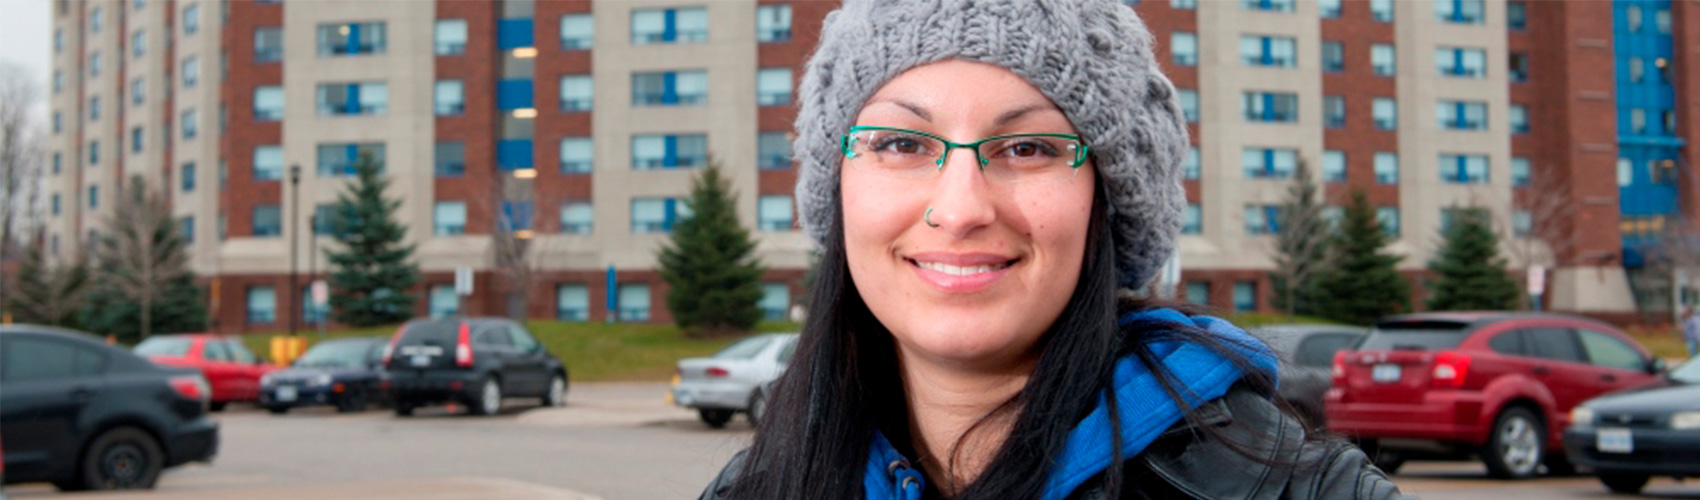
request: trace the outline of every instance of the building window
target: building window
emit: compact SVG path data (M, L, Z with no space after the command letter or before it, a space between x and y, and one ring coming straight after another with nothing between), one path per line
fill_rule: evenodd
M89 63L90 67L89 74L90 78L96 78L100 76L102 69L102 54L98 51L94 51L89 57Z
M1486 53L1484 49L1470 48L1443 47L1436 50L1435 55L1437 70L1441 76L1460 78L1474 78L1479 79L1486 78Z
M133 106L139 106L143 104L145 100L145 79L141 78L136 78L131 82L130 89L130 93L131 101Z
M433 234L439 236L450 236L464 234L467 216L465 201L440 201L435 203L433 214Z
M509 232L532 231L534 218L534 204L530 201L502 201L498 223L498 230L502 232Z
M634 170L693 168L707 166L707 153L706 134L692 135L640 135L632 137L632 160Z
M758 6L756 19L758 43L784 42L791 39L792 9L790 4L768 4Z
M561 173L570 174L578 174L591 173L593 169L594 157L594 144L590 137L569 137L561 140L559 154Z
M302 319L304 323L316 325L327 321L329 316L330 307L327 299L327 304L316 304L312 295L312 286L302 286L299 294L301 307Z
M1669 9L1660 8L1655 13L1655 22L1659 34L1663 35L1667 35L1671 33L1671 17Z
M262 86L255 88L253 107L254 119L258 121L273 121L282 120L284 116L284 94L282 86Z
M52 84L53 92L57 94L63 90L64 86L64 74L63 70L54 70L52 78Z
M1394 20L1394 15L1393 0L1370 0L1370 4L1373 20L1377 22L1386 23L1392 23Z
M1344 152L1335 150L1327 150L1323 152L1322 161L1322 180L1326 183L1344 183L1347 179L1347 168L1346 155Z
M1633 170L1632 161L1626 158L1619 158L1616 163L1617 171L1617 181L1619 187L1625 187L1630 186L1633 182Z
M1391 238L1398 238L1401 232L1400 211L1398 207L1390 207L1384 206L1376 208L1376 218L1384 234Z
M246 291L246 306L247 322L251 324L258 323L275 323L277 309L275 291L272 286L250 286Z
M436 21L434 29L434 47L436 55L459 55L465 52L467 40L467 22L463 19L441 19Z
M63 121L61 112L55 111L52 115L52 132L56 135L62 132Z
M1186 282L1186 300L1193 304L1203 306L1208 306L1210 297L1210 284L1207 282L1195 282Z
M326 83L317 85L317 108L319 116L368 116L384 114L387 110L387 84L370 82L360 83Z
M1343 96L1333 95L1328 96L1324 96L1324 124L1326 128L1345 128L1346 118L1345 100Z
M138 31L131 36L131 46L133 57L139 59L145 55L146 51L146 40L145 31Z
M1197 0L1171 0L1170 4L1172 9L1181 10L1196 10L1197 6Z
M139 153L143 151L144 142L144 133L142 127L136 126L131 129L130 145L131 144L131 153Z
M591 14L569 14L561 17L560 24L560 42L562 50L588 50L592 48L594 36L594 22Z
M192 89L197 86L199 78L199 68L198 57L191 55L182 62L181 75L183 87L186 89Z
M1434 4L1437 19L1445 23L1458 24L1483 24L1484 0L1436 0Z
M1642 83L1644 74L1644 67L1643 60L1639 57L1629 57L1627 63L1629 81L1633 83Z
M62 53L64 48L64 31L61 27L54 30L53 44L55 53Z
M257 146L253 151L253 157L252 176L255 181L270 181L281 180L283 171L284 157L281 146L273 145Z
M758 169L790 169L793 161L791 144L786 132L760 132L758 136Z
M1395 130L1397 127L1397 105L1395 99L1389 98L1375 98L1372 102L1372 110L1375 124L1377 129L1384 130Z
M632 232L640 234L651 233L663 233L670 232L678 221L688 217L692 214L689 206L674 198L633 198L631 204Z
M90 121L98 121L101 117L101 101L100 96L91 96L89 99L89 111Z
M87 190L88 206L91 210L99 208L99 185L90 185Z
M1510 164L1510 171L1511 181L1514 187L1527 187L1530 182L1530 167L1529 160L1525 157L1512 157Z
M1465 131L1481 131L1487 129L1487 103L1478 101L1447 101L1443 100L1437 104L1436 113L1440 128L1444 130Z
M646 322L650 320L650 287L646 284L619 284L617 288L617 313L618 321L625 322Z
M1509 1L1506 6L1507 25L1508 29L1520 31L1526 29L1527 4L1523 1Z
M196 163L189 162L182 165L180 169L180 178L181 190L186 193L195 192L197 167Z
M759 70L757 81L757 101L760 106L789 105L792 100L792 70L788 67L782 68L764 68Z
M1508 119L1512 133L1517 134L1528 134L1530 130L1527 107L1523 105L1510 105L1508 109ZM1645 129L1644 122L1637 133L1644 132ZM1642 110L1634 110L1638 112Z
M1252 148L1245 148L1242 153L1242 166L1246 179L1286 179L1291 178L1297 162L1297 151L1292 149Z
M1186 207L1183 216L1183 223L1182 234L1193 235L1202 234L1202 219L1201 206L1196 203L1189 203Z
M1291 123L1297 121L1297 95L1292 93L1256 92L1244 92L1242 106L1244 118L1250 122L1279 123Z
M100 145L98 140L91 141L88 148L89 152L89 160L88 162L90 166L98 166L100 159Z
M438 177L459 177L465 174L465 161L464 142L437 142L434 146L434 175Z
M1630 112L1631 133L1638 135L1645 134L1647 130L1646 121L1645 110L1639 109L1631 109ZM1518 125L1515 115L1512 119L1512 125L1514 132Z
M334 204L327 203L325 204L319 204L314 207L311 224L312 234L317 235L329 235L333 233L332 223L332 215L334 208Z
M563 321L582 322L589 321L589 294L586 286L580 285L559 284L556 290L556 304L557 320Z
M278 62L282 60L284 52L282 27L259 27L254 29L254 62L259 63L265 63Z
M593 97L593 84L590 75L573 75L560 78L560 110L565 111L588 111L592 109Z
M1341 14L1341 0L1318 0L1319 17L1324 18L1339 18Z
M217 241L224 242L227 238L228 227L227 222L227 217L224 212L220 212L217 217L215 229Z
M62 169L62 154L59 152L54 152L52 156L52 174L57 175L61 173Z
M1675 135L1676 131L1676 116L1673 110L1665 109L1660 112L1663 129L1666 135Z
M765 195L758 198L758 229L762 231L771 231L776 232L789 231L792 227L793 215L791 195Z
M594 214L593 203L586 201L572 201L563 203L560 209L560 216L561 234L591 234L594 226Z
M1242 36L1240 40L1240 49L1242 61L1245 65L1254 66L1285 68L1291 68L1296 67L1296 40L1291 37L1267 36Z
M1341 42L1333 41L1324 41L1321 45L1322 54L1321 58L1322 62L1323 71L1328 72L1341 72L1344 68L1343 46Z
M1184 117L1188 123L1197 123L1199 120L1199 101L1197 91L1190 89L1179 89L1179 100L1183 110Z
M1386 44L1373 44L1371 52L1372 66L1374 74L1381 76L1393 76L1396 72L1396 53L1393 45Z
M1239 281L1234 283L1233 293L1235 312L1248 312L1256 310L1257 300L1257 283L1254 281Z
M1341 220L1345 217L1343 207L1331 205L1322 207L1320 214L1321 219L1323 220L1329 229L1338 228Z
M96 5L89 16L90 28L93 33L98 33L102 30L104 22L104 12L102 8Z
M1191 32L1178 31L1172 33L1170 46L1174 63L1180 66L1197 66L1197 39L1196 34Z
M320 24L317 30L317 41L319 56L340 56L382 54L386 51L386 24L382 22L368 22L370 23Z
M1188 148L1187 156L1183 159L1183 176L1184 180L1198 180L1201 176L1201 165L1199 149L1195 146Z
M381 143L327 143L318 145L317 152L317 175L323 177L356 175L355 167L361 156L370 156L380 173L384 170L386 154L386 146Z
M631 24L632 41L634 45L678 43L695 43L706 42L708 37L708 18L706 8L702 7L672 9L641 9L632 11Z
M51 215L58 216L61 212L61 199L59 193L53 193L50 198Z
M1279 233L1279 205L1263 205L1247 204L1244 209L1245 227L1247 235L1272 235Z
M1633 33L1637 32L1641 29L1642 23L1642 12L1639 6L1635 5L1630 5L1626 7L1625 16L1626 27L1628 32Z
M1269 12L1290 12L1294 10L1294 0L1241 0L1241 4L1244 9Z
M1382 185L1395 185L1399 183L1399 163L1397 154L1385 152L1376 152L1374 158L1374 170L1376 183Z
M1489 161L1486 155L1471 155L1441 154L1438 165L1443 182L1458 184L1485 184L1489 182Z
M1521 53L1511 53L1509 56L1509 77L1512 82L1524 82L1528 80L1529 74L1529 62L1527 54Z
M706 102L707 84L706 71L698 70L694 71L643 72L632 74L633 106L669 106L702 104Z
M186 243L193 243L195 234L194 227L194 216L187 216L179 220L179 226L181 235Z
M763 295L759 302L759 307L763 313L763 320L768 321L786 321L790 305L789 286L783 283L762 283Z
M281 235L281 215L280 206L275 204L263 204L252 207L252 236L257 237L276 237Z
M447 116L464 114L465 109L464 88L462 80L440 80L435 83L434 96L434 113L439 116Z
M199 8L199 4L190 4L183 9L182 16L182 22L185 35L193 35L198 33L200 21Z
M180 127L183 140L194 140L198 135L198 114L196 110L191 109L183 112L180 118Z
M1513 233L1514 237L1528 237L1532 232L1533 221L1531 213L1525 210L1519 210L1512 211L1511 217Z

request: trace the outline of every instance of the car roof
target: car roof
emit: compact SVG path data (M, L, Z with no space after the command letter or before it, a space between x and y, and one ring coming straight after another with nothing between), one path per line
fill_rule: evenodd
M1362 335L1367 333L1367 328L1347 325L1315 324L1274 324L1272 325L1263 325L1251 328L1252 332L1283 336L1290 335L1301 335L1317 333L1345 333Z
M0 334L18 334L47 336L65 339L96 345L108 346L103 340L90 333L52 326L29 324L9 324L0 326Z
M1600 321L1590 318L1565 314L1533 312L1501 311L1447 311L1404 314L1386 317L1376 321L1377 326L1395 323L1430 322L1446 322L1455 323L1462 327L1473 329L1490 324L1511 321L1552 320L1588 323L1609 328L1610 326Z

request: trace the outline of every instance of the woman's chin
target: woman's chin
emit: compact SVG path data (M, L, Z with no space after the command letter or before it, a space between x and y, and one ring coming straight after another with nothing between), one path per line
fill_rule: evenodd
M1026 339L1008 330L1009 323L986 325L959 325L948 328L937 328L942 325L927 325L931 328L905 333L894 332L900 346L909 351L909 355L931 363L963 367L1008 366L1010 360L1027 351L1035 339Z

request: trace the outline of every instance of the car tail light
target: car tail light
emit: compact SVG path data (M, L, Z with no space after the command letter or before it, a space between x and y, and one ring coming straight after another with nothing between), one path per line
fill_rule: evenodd
M387 367L390 363L394 352L397 345L407 329L407 325L404 325L398 329L390 341L386 346L383 356L383 366Z
M1345 377L1345 370L1344 368L1346 355L1346 351L1337 351L1334 356L1331 367L1331 378L1336 382L1342 381Z
M1431 380L1431 386L1445 388L1458 388L1464 385L1470 363L1470 357L1466 354L1450 351L1442 351L1435 354Z
M467 368L473 366L473 353L471 349L470 336L470 329L468 323L462 322L460 325L455 352L456 363L458 367Z
M180 396L186 399L197 400L206 404L210 399L210 387L204 378L199 375L172 376L168 381L169 386Z
M715 367L711 367L705 370L705 375L712 378L723 378L730 375L729 371L723 368Z

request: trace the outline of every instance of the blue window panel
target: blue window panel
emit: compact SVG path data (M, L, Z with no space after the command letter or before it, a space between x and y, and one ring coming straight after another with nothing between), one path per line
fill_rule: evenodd
M532 18L509 18L500 20L498 24L498 47L502 50L509 50L524 47L534 47L535 30Z
M503 79L498 82L498 107L502 110L509 110L534 107L534 81L530 79Z
M359 84L348 84L345 91L347 98L344 102L344 113L349 114L359 114L361 111ZM355 38L351 35L351 39Z
M1267 226L1267 234L1277 234L1280 232L1279 225L1280 220L1279 207L1274 205L1267 205L1263 207L1265 214L1265 219Z
M663 224L664 230L669 232L673 231L674 226L678 219L678 200L674 198L667 198L665 201L665 216Z
M532 141L527 139L510 139L499 141L498 146L497 156L499 170L508 171L525 168L532 168L534 161L532 147Z
M532 226L533 214L533 203L528 201L504 201L502 205L502 214L504 223L510 231L530 230Z
M665 21L664 25L663 40L666 42L675 42L677 39L677 12L671 8L665 11L664 17Z

